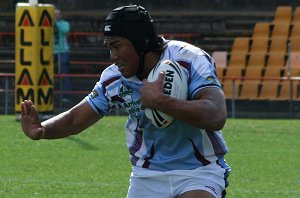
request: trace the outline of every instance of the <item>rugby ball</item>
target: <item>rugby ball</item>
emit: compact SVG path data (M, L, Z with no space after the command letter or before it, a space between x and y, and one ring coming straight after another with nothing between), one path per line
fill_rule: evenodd
M148 81L151 82L156 81L158 77L160 72L164 71L165 75L163 87L164 89L164 94L180 99L186 100L188 92L188 82L187 75L184 70L185 69L175 61L165 60L158 63L157 66L153 68L147 78ZM174 119L173 117L165 113L155 109L145 108L145 115L155 127L160 128L164 128L170 125Z

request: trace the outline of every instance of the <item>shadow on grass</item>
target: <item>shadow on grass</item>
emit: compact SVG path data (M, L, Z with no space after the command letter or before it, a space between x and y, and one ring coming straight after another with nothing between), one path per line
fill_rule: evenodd
M74 142L80 145L83 149L90 150L99 150L99 149L98 147L91 144L87 142L77 138L73 137L70 137L66 138L66 139Z

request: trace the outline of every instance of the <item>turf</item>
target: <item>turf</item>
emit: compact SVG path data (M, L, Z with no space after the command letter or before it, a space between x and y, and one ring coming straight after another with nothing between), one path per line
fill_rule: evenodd
M230 149L230 153L227 157L227 161L231 164L232 172L230 179L231 185L228 189L229 197L251 197L276 198L289 197L300 197L300 171L299 167L300 161L299 157L300 155L300 132L299 134L300 122L297 120L229 120L224 129L224 134Z
M53 140L31 141L21 132L20 123L15 121L13 116L0 116L0 154L1 158L0 173L0 197L107 197L114 198L125 197L129 183L130 167L126 145L124 127L126 117L111 117L105 118L79 135L59 140ZM229 147L230 152L226 158L232 169L227 197L240 198L245 197L254 198L261 197L265 198L300 197L300 171L299 167L300 161L300 132L300 122L296 120L264 120L242 119L228 119L223 132Z

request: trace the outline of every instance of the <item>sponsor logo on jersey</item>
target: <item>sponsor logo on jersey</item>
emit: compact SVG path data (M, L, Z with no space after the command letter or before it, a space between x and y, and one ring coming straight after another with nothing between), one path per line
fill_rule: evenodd
M134 100L132 101L123 103L124 107L124 108L130 115L134 117L138 117L140 112L141 112L140 106L141 102L140 100Z
M133 88L129 87L127 87L123 85L122 87L121 85L119 92L119 96L122 98L128 95L131 96L132 95L134 91Z
M206 81L207 79L207 81L211 81L213 85L214 84L217 84L216 79L214 77L211 76L207 77Z
M107 25L104 27L104 31L107 32L111 31L111 25Z
M134 92L134 90L133 88L129 86L124 86L126 85L122 84L119 90L119 97L123 99L125 101L123 102L122 103L123 107L125 111L129 114L134 117L138 117L138 116L141 111L140 107L141 103L142 102L138 99L139 100L134 100L132 96Z
M90 98L92 98L92 99L97 97L98 96L98 92L95 90L93 90L90 94Z

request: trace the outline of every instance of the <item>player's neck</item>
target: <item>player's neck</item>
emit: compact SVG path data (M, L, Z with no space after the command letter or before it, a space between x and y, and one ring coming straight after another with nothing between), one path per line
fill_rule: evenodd
M156 66L159 61L160 57L160 54L153 52L147 52L149 53L145 54L145 57L144 70L138 77L141 79L147 78L151 70Z

